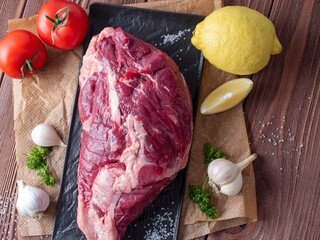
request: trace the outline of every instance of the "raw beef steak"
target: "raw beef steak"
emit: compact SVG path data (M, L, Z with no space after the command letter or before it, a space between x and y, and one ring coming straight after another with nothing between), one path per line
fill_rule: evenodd
M121 239L125 234L128 224L137 218L143 209L156 199L159 194L175 177L178 171L186 166L192 137L192 104L190 94L186 83L175 62L165 53L120 29L106 28L99 34L93 37L84 58L80 74L80 81L79 111L83 128L78 176L78 213L77 220L79 227L84 233L88 239Z

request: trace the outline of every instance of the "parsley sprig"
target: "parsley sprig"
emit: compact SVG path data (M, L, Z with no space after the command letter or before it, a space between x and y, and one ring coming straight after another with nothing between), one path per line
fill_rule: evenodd
M52 149L51 147L43 147L39 146L39 148L34 147L31 151L31 153L24 153L22 154L28 156L27 161L27 165L29 169L38 169L39 171L36 176L40 176L42 178L42 182L49 186L53 185L55 182L55 180L49 172L48 165L48 160L44 158L46 158L46 157ZM43 161L46 160L46 163Z
M209 217L214 220L217 216L217 211L216 207L211 204L212 197L210 193L206 192L205 188L205 184L206 184L208 180L208 175L201 186L199 186L190 184L189 187L189 196L192 202L198 204L202 212L203 212ZM205 161L204 163L206 167L214 160L218 158L226 158L226 157L225 153L224 155L221 150L216 150L214 145L213 147L210 143L206 143L203 148L203 152L205 156Z
M201 186L198 186L190 184L189 187L190 192L189 193L190 200L198 204L202 212L203 212L209 217L214 220L217 216L217 211L216 207L211 204L210 204L212 196L211 195L211 194L206 192L205 189L205 185L208 179L208 177L207 177Z
M206 168L214 159L221 158L226 158L226 155L221 152L223 151L220 150L216 150L214 145L213 147L210 143L209 143L205 144L204 143L203 152L205 156L205 162Z

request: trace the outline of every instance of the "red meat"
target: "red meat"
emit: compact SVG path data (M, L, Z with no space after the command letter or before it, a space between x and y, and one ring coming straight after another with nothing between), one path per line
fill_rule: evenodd
M174 178L179 170L186 166L192 137L192 104L190 94L186 83L175 62L165 53L120 29L106 28L99 34L93 37L84 58L80 74L80 81L79 112L83 128L78 176L78 213L77 220L79 227L84 233L88 239L121 239L125 233L128 225L138 217L142 210L154 201L159 194Z

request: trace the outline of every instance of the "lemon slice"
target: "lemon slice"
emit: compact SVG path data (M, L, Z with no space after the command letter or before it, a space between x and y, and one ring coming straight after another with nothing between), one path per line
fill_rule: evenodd
M239 103L248 95L252 88L253 83L250 79L244 78L238 78L240 79L235 79L227 82L223 84L210 93L206 98L202 104L200 110L202 114L211 114L221 112L229 109L233 107Z

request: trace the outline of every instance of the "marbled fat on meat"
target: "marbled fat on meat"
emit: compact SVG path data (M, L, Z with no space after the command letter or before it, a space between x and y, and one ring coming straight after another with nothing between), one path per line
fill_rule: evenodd
M178 171L186 166L192 137L192 104L190 94L185 81L176 64L168 55L149 44L120 29L106 28L99 34L93 37L84 57L79 80L80 85L79 108L80 117L83 127L78 175L78 211L77 220L79 227L84 233L88 239L121 239L125 234L128 224L137 218L143 209L153 202L159 194L175 177Z

